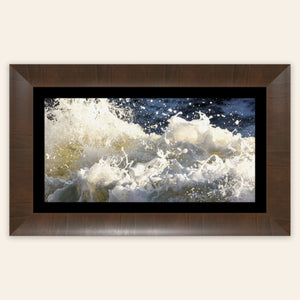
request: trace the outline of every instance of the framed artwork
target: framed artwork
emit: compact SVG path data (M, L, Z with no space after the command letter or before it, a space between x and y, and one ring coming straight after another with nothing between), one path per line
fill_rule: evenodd
M290 235L290 65L10 65L10 235Z

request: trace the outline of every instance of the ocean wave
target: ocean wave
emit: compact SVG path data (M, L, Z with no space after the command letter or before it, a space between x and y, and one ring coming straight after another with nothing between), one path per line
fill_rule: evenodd
M210 123L209 117L199 111L196 118L190 121L183 119L180 112L170 117L162 134L147 133L141 125L135 123L134 113L130 110L118 107L108 99L59 99L58 105L45 107L45 201L52 202L191 202L255 202L255 137L243 137L238 133L223 129Z

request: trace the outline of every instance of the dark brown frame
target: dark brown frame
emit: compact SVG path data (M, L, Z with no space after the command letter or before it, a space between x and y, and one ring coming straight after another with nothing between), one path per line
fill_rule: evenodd
M10 65L10 235L290 235L290 65ZM33 213L33 87L74 87L82 87L245 87L267 87L267 213L262 213Z

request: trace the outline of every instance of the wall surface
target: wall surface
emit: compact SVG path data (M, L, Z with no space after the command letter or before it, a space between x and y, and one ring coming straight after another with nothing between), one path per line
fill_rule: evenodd
M0 253L0 298L5 300L16 299L90 299L228 299L232 300L265 299L300 299L299 279L300 275L300 208L299 161L300 143L296 136L300 129L300 102L296 100L299 96L300 62L299 32L300 24L298 0L257 0L247 1L219 0L205 1L177 0L128 1L76 1L72 0L34 1L0 0L0 97L2 105L0 110L1 150ZM199 63L292 63L292 236L280 238L268 237L139 238L44 238L8 237L8 110L8 67L10 63Z

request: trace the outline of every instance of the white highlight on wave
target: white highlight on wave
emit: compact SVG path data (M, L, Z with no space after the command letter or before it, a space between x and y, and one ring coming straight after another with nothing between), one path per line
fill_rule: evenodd
M59 105L53 108L45 108L45 201L52 202L71 202L78 201L99 202L103 201L116 202L209 202L213 201L248 202L255 201L255 137L243 138L240 134L236 134L212 125L207 116L199 112L199 118L191 121L187 121L180 117L180 113L171 117L168 121L168 125L163 135L151 134L146 134L140 126L130 121L130 112L118 109L106 99L59 99ZM50 113L55 116L53 120L46 118Z

